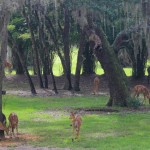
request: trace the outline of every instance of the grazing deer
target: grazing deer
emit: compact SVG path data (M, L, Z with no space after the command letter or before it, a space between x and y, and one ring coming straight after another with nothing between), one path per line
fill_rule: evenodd
M98 93L99 88L100 80L98 76L97 75L94 79L93 86L93 93L94 95Z
M144 98L143 102L144 104L144 100L146 104L146 98L149 99L149 105L150 103L150 93L148 88L143 85L137 85L135 86L134 87L132 91L134 95L134 97L139 97L140 94L143 94Z
M9 122L9 126L8 127L9 131L11 129L10 133L11 131L11 137L13 135L15 138L14 129L16 129L17 136L18 134L18 117L15 113L11 113L8 118Z
M81 123L82 125L82 120L80 115L76 114L73 112L70 113L70 118L69 118L71 121L71 125L73 129L73 136L76 132L76 137L74 138L78 139L79 138ZM72 140L73 142L73 139Z
M148 74L147 79L149 85L150 82L150 65L147 69Z

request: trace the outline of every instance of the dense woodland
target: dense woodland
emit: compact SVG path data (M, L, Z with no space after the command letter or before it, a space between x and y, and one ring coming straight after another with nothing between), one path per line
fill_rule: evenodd
M80 82L81 68L83 69L82 74L91 74L95 73L95 61L98 60L104 70L107 79L110 92L110 98L107 104L108 106L112 106L116 105L121 106L128 106L127 101L130 97L130 93L128 83L123 68L124 66L128 66L132 67L132 76L136 79L142 78L145 74L146 63L149 56L149 38L149 29L150 1L144 0L98 0L19 0L1 0L0 5L0 74L0 121L2 117L2 87L4 64L6 58L13 66L17 74L24 74L27 76L32 94L36 94L36 90L29 73L28 68L32 67L35 75L37 75L40 88L48 88L48 80L51 80L55 93L57 93L57 86L55 82L55 77L53 73L53 66L56 54L60 58L62 65L65 79L64 86L64 90L71 90L80 91ZM78 51L75 76L74 81L71 80L71 55L73 47L77 47ZM51 75L51 79L48 79L48 75Z

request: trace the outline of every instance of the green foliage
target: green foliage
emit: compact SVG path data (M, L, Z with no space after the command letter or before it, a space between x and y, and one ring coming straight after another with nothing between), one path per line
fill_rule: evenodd
M18 39L19 38L23 40L26 40L31 38L31 37L30 33L26 33L19 35Z
M7 27L7 28L9 31L13 31L15 29L15 25L9 24Z
M128 107L135 108L133 109L138 109L142 104L140 100L138 98L130 97L129 99L128 97L127 103Z

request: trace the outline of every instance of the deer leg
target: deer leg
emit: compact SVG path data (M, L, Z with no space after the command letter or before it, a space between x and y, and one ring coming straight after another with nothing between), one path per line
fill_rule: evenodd
M13 126L12 128L12 133L15 138L14 130Z
M74 138L75 132L75 128L74 124L72 124L73 130L72 134Z
M76 131L76 139L80 138L79 137L80 130L79 127Z
M142 104L145 104L146 102L146 96L144 94L144 98Z
M12 138L13 130L11 126L10 133L10 138Z
M97 93L95 92L95 85L93 86L93 93L95 95ZM95 83L94 83L95 84Z
M95 94L97 94L98 90L98 88L96 84L95 86Z
M16 125L16 133L18 137L18 125Z

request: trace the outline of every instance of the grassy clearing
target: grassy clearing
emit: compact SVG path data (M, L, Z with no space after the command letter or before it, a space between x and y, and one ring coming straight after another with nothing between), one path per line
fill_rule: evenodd
M81 128L81 132L80 141L71 142L72 135L72 131L70 126L69 115L69 111L76 108L81 108L98 107L96 106L104 107L108 98L109 97L104 96L96 97L74 97L60 98L52 97L48 98L28 97L20 97L9 95L5 95L3 98L3 112L8 116L10 112L15 112L18 114L20 122L19 125L19 131L22 133L29 133L42 137L36 141L28 141L28 144L31 144L37 146L57 147L64 148L69 148L79 150L85 149L108 150L115 150L146 150L150 149L149 141L150 137L149 130L150 132L150 113L117 113L95 114L85 114L82 116L83 120L83 124Z

